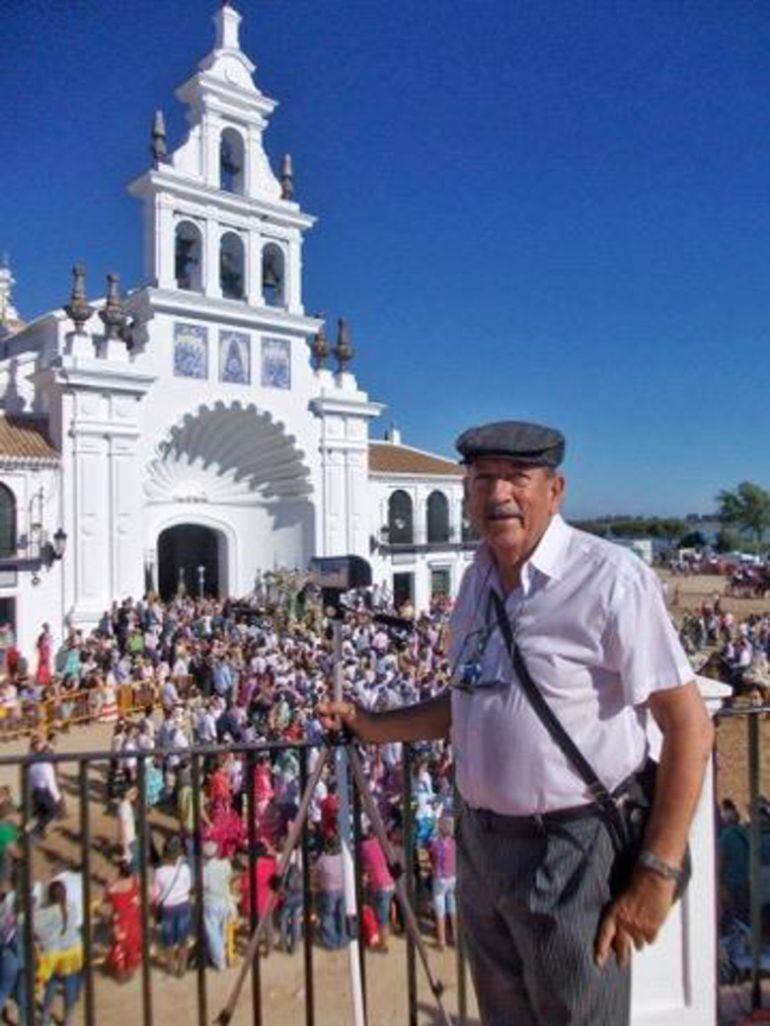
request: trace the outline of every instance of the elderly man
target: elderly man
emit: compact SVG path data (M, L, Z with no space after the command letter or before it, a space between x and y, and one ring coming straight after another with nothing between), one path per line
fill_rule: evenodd
M655 575L631 552L571 528L559 515L566 482L558 470L566 442L559 431L519 422L504 422L467 430L456 443L467 469L466 488L470 515L483 541L463 580L451 620L452 687L427 702L377 715L350 703L328 703L320 710L328 726L342 722L361 739L376 743L444 737L451 729L460 799L457 834L458 903L484 1026L623 1026L630 1020L630 951L653 941L672 904L713 735L711 723L666 612ZM649 712L662 730L663 740L655 797L639 859L629 881L613 897L609 882L615 852L606 820L582 778L536 712L512 663L511 638L541 695L607 789L619 796L644 765L648 754L646 722Z

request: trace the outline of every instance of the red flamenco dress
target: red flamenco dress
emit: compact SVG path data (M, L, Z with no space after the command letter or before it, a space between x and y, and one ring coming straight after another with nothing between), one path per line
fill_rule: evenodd
M107 966L116 976L131 973L141 964L141 925L138 882L133 876L127 889L113 885L106 890L105 896L112 909L112 943L107 956Z
M218 858L229 858L245 847L246 833L242 819L232 806L231 801L232 795L230 782L226 771L220 768L212 776L209 787L209 799L208 814L212 824L204 830L204 840L213 840L217 845Z

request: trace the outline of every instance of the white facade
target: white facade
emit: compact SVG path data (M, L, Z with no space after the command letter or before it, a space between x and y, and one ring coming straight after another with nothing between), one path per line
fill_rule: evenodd
M33 417L58 457L41 467L20 461L13 442L0 447L0 478L16 509L15 552L0 551L0 619L13 619L22 649L29 651L44 619L59 636L69 621L89 629L114 599L142 595L150 586L171 594L181 577L188 588L241 596L251 591L258 571L306 566L311 556L353 553L371 559L376 582L400 590L420 609L430 601L431 585L456 588L467 553L453 536L429 545L421 527L428 493L441 489L455 525L459 525L461 496L457 466L426 453L417 473L370 472L369 424L384 407L371 401L348 370L344 348L332 347L333 370L312 343L322 322L305 314L302 290L302 241L316 221L294 201L290 162L285 157L278 177L270 167L262 139L275 105L252 81L253 65L238 47L239 13L226 4L215 13L216 46L175 94L187 107L189 133L179 147L167 155L162 115L153 126L153 166L128 187L143 207L145 284L129 292L110 327L115 304L107 298L78 315L76 302L22 326L10 300L11 271L3 274L3 330L0 334L0 404L10 436ZM383 536L389 493L407 488L417 510L412 543L392 545ZM36 542L28 530L30 495L43 495L43 531L49 539L59 529L68 536L63 560L30 562ZM416 453L391 441L392 452Z

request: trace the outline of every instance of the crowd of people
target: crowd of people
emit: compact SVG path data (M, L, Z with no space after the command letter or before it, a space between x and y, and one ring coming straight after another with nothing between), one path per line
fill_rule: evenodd
M88 718L111 723L111 760L104 779L104 809L110 842L111 878L101 892L96 947L106 970L118 981L129 980L141 965L144 939L167 972L183 976L192 952L219 971L231 965L268 900L276 905L263 936L262 951L295 952L302 937L306 893L301 851L293 853L277 893L276 872L300 798L300 745L309 742L307 771L311 772L325 737L315 709L328 690L333 671L332 643L318 597L308 589L294 607L181 596L166 603L153 596L114 604L89 635L73 627L58 651L44 623L33 654L20 654L7 630L0 632L0 717L19 717L24 704L49 705L48 722L31 731L30 750L41 757L55 749L55 727L73 720L72 709L88 709ZM451 748L442 741L415 747L412 764L413 846L404 852L402 747L394 743L363 752L368 780L400 862L413 861L420 903L431 912L435 943L443 948L456 934ZM345 692L370 709L387 709L429 698L447 685L450 671L442 650L447 607L440 601L407 632L381 626L359 596L353 596L342 627L342 661ZM37 954L35 971L44 1022L50 1022L56 993L62 991L65 1021L71 1021L82 977L83 880L75 868L63 867L50 881L36 885L32 924ZM740 689L770 685L770 613L737 619L716 594L680 620L681 637L696 666L707 658ZM308 810L313 940L332 951L349 942L343 887L343 857L337 827L339 800L332 768L326 769ZM23 1017L26 998L23 929L15 870L19 868L18 816L8 791L0 791L0 1009L15 999ZM400 928L392 868L364 816L358 854L366 893L361 922L365 941L376 950L387 951L391 930ZM56 763L42 759L31 766L32 842L44 839L67 811ZM743 825L733 822L728 808L720 841L725 914L742 916L747 908ZM142 922L138 812L148 810L150 921ZM193 781L193 749L224 747L199 759L200 781ZM206 950L197 950L195 924L200 910ZM254 752L254 744L275 746Z
M183 976L192 950L217 970L225 969L269 900L276 904L263 938L262 950L295 951L302 934L306 879L300 849L293 854L278 888L277 868L300 801L300 749L291 746L309 741L307 770L311 773L325 737L315 711L333 674L332 645L321 606L311 592L294 612L248 603L181 597L166 603L154 598L116 603L89 636L73 628L57 653L45 624L38 639L36 659L28 660L6 645L6 674L0 690L32 691L39 702L58 688L58 708L81 695L98 696L100 718L113 721L110 762L104 778L104 804L113 876L101 895L106 934L100 947L106 969L118 980L130 979L141 963L145 935L167 972ZM455 937L453 806L451 752L447 743L417 745L412 757L413 846L405 853L403 812L404 760L401 744L388 744L363 753L369 784L400 862L413 862L420 901L433 912L435 942L443 947ZM357 595L341 626L344 690L370 708L391 708L432 696L448 682L448 668L442 649L445 603L416 619L412 631L382 628ZM62 990L67 1022L78 998L82 966L82 878L73 870L37 889L33 924L44 1021L49 1022L56 992ZM313 939L330 950L349 943L343 888L343 856L337 824L339 798L330 760L313 795L308 816ZM387 951L391 929L400 927L392 868L364 815L358 848L365 896L362 919L365 942L375 950ZM10 807L0 811L0 852L5 822L15 834L5 847L0 942L0 1008L11 998L24 1003L23 933L16 876L19 849ZM41 757L30 769L33 843L48 836L67 809L57 763L43 758L56 747L53 734L32 733L30 750ZM139 810L147 808L151 921L142 923ZM126 685L141 688L142 704L132 716L121 715L114 695ZM202 912L205 952L195 946L197 910ZM220 746L224 749L191 760L192 748ZM252 746L273 743L267 751Z
M770 612L756 613L740 618L724 607L722 596L716 592L712 598L703 600L699 608L683 615L680 630L683 645L700 672L728 683L738 696L749 694L765 702L766 690L770 685Z

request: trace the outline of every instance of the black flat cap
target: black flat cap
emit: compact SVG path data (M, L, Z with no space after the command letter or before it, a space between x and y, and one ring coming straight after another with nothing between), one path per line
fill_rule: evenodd
M491 457L504 458L532 466L556 467L563 461L566 442L562 433L555 429L536 424L516 421L502 421L467 429L457 439L455 444L465 464L479 457Z

